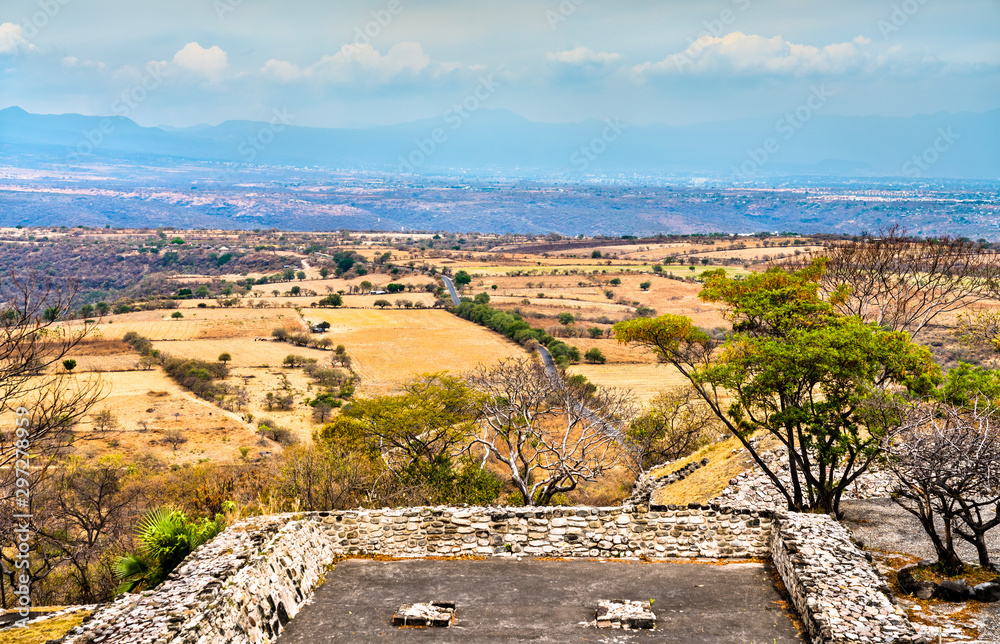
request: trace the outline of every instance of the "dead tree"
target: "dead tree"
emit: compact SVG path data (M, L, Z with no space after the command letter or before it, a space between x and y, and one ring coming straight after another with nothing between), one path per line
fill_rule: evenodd
M992 568L986 541L986 533L1000 524L1000 427L997 423L997 409L974 403L967 407L944 405L919 408L887 444L889 463L899 482L892 497L899 505L919 519L937 551L939 560L950 570L960 570L963 564L955 551L953 542L955 535L975 547L982 568ZM940 523L943 533L937 530Z
M595 481L617 465L621 457L622 430L635 414L634 404L627 393L614 390L589 388L550 377L539 359L508 359L488 368L481 368L468 377L469 384L483 396L478 423L479 431L472 446L481 446L509 472L510 479L528 505L547 505L557 494L573 491L582 481Z
M801 268L820 257L828 258L820 284L840 314L857 316L865 320L895 331L906 331L915 337L938 315L963 309L972 303L996 296L1000 285L1000 262L997 254L968 239L946 237L926 239L910 238L900 227L892 227L876 235L854 240L834 242L824 249L780 261L781 266Z
M53 464L65 456L73 442L97 437L94 432L86 433L76 429L77 422L89 413L104 396L104 390L99 379L74 376L54 368L89 334L90 324L72 327L60 323L59 318L72 307L76 291L75 286L61 286L35 274L19 277L14 274L0 282L0 414L13 411L17 422L0 434L0 534L12 534L16 515L32 514L31 491L38 488ZM35 563L30 569L15 569L9 554L1 553L7 578L13 583L21 573L27 573L32 582L43 579L51 570ZM6 606L6 594L0 585L0 594Z

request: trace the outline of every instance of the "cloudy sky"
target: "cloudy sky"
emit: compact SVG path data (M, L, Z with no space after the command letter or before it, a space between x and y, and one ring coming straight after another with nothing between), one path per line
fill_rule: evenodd
M1000 107L1000 0L292 0L1 0L0 5L0 108L16 105L37 113L122 114L144 125L186 126L235 119L267 119L277 109L293 114L297 125L352 127L438 117L473 95L484 107L509 109L532 120L558 122L619 118L629 122L678 124L784 113L804 103L818 86L834 97L822 108L829 114L902 116L943 111L983 111Z

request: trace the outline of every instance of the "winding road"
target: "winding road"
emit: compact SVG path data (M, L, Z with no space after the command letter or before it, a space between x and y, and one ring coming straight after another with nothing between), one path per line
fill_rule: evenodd
M449 291L454 305L459 306L461 302L458 293L452 280L450 277L443 275L441 276L444 281L446 286Z

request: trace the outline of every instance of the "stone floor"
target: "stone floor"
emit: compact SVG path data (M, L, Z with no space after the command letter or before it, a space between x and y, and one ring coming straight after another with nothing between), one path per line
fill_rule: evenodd
M278 643L401 642L632 642L799 644L803 642L774 583L771 568L761 564L734 564L658 563L490 559L478 561L409 560L405 561L348 560L329 573L310 604L289 625ZM598 631L593 624L597 602L609 598L649 601L657 618L657 629L643 632ZM445 629L392 628L392 614L403 603L455 600L457 605L455 626Z

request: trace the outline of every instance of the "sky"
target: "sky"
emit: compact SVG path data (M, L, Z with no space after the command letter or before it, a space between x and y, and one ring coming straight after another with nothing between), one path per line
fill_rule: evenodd
M831 97L822 107L827 114L901 116L942 112L982 112L1000 107L1000 0L282 0L0 0L0 108L18 106L31 112L126 116L143 125L185 127L234 119L267 120L278 110L302 126L359 127L437 118L462 105L509 110L531 120L549 122L619 119L629 123L688 124L786 113L805 103L817 90Z

